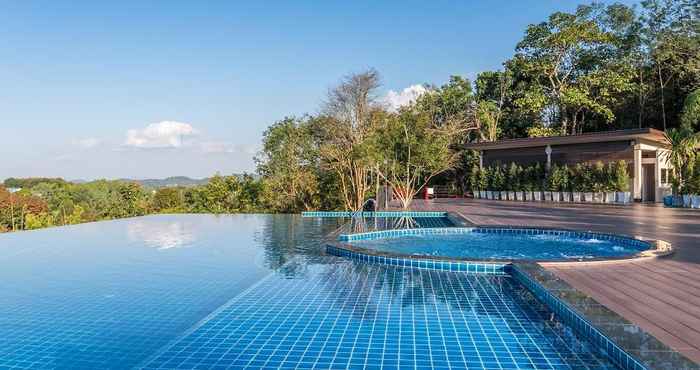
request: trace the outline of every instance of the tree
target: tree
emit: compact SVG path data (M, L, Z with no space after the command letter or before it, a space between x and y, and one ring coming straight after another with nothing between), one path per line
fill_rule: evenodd
M700 142L700 133L694 133L686 128L675 128L666 132L665 136L671 147L669 151L664 152L665 159L669 161L674 171L674 175L673 179L674 183L673 190L675 195L683 190L686 181L691 174L691 170L694 166L698 156L697 147Z
M573 134L582 131L588 115L600 116L605 122L612 122L614 118L612 106L616 104L620 95L630 90L632 73L628 65L610 57L607 47L614 41L613 34L603 31L595 20L591 19L591 9L587 7L581 7L573 14L558 12L551 15L547 22L529 26L523 40L517 45L514 65L523 73L530 76L524 90L516 99L516 104L519 108L543 114L545 125L560 125L565 132Z
M700 26L698 15L700 7L697 3L681 0L643 0L642 5L644 11L641 18L644 25L643 32L643 40L651 59L659 93L659 102L661 110L661 115L664 131L668 126L667 121L666 92L668 85L675 80L685 78L695 87L700 81L700 37L698 33Z
M513 83L513 78L510 70L506 69L503 72L497 72L489 71L480 73L477 77L476 82L477 112L478 118L481 123L480 135L482 140L489 141L496 141L502 132L501 124L504 116L507 112L506 105L510 97L510 88Z
M384 114L376 96L377 90L380 84L380 78L377 70L371 69L364 72L350 75L346 77L334 88L329 91L327 100L323 107L322 130L322 144L320 148L320 154L323 161L323 165L335 173L339 182L344 205L346 209L355 210L361 209L373 183L372 174L376 172L379 162L373 153L372 142L372 136Z
M422 110L419 104L401 109L399 113L386 116L376 133L376 141L374 147L386 164L377 171L383 179L391 185L401 204L404 209L409 208L413 198L433 177L451 168L458 158L459 152L452 149L452 144L454 136L462 132L462 127L448 119L438 123L433 120L435 116L429 111Z
M153 209L159 212L167 211L172 212L178 212L182 210L184 206L184 200L182 192L182 189L175 187L167 187L165 188L157 189L153 196L152 205Z
M293 212L310 210L319 206L320 200L320 160L319 145L314 136L312 118L306 117L301 119L287 117L268 128L263 135L263 147L260 154L256 159L258 173L263 177L265 197L273 210L280 212Z
M684 103L683 111L681 117L681 127L683 130L691 132L696 131L700 128L700 89L697 89L688 95Z

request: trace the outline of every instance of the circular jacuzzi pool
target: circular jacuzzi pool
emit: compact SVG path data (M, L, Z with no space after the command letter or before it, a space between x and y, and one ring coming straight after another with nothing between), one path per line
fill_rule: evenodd
M632 238L606 234L558 230L514 228L428 228L422 229L393 230L340 236L341 242L349 244L350 247L378 254L448 258L457 259L494 260L533 260L548 261L610 259L631 257L652 247L650 243Z

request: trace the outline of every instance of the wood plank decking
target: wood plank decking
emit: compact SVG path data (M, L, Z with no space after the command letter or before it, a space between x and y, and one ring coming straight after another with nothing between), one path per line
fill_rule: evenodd
M588 263L551 263L543 265L577 288L655 336L660 340L700 364L700 210L669 209L656 205L637 204L630 206L577 205L514 202L461 199L439 200L417 201L412 205L415 210L442 210L460 213L475 224L492 225L496 224L550 227L617 233L666 240L673 244L676 252L672 256L661 259L598 264Z

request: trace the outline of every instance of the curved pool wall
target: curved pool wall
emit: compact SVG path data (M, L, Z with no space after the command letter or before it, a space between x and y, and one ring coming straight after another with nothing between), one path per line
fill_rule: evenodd
M393 230L386 230L349 234L342 234L338 236L339 247L363 254L393 257L400 256L419 260L426 259L446 259L450 261L501 261L524 260L553 261L577 261L582 260L589 261L631 258L655 247L651 242L630 237L612 234L554 229L538 228L506 227L453 227L451 228L424 228ZM601 243L601 247L619 248L616 250L568 250L567 252L577 252L598 253L598 255L577 256L569 257L565 255L561 257L551 255L550 250L538 251L532 251L534 256L484 256L478 255L482 250L475 250L474 255L424 254L416 254L416 250L408 250L404 253L391 250L409 247L416 242L427 244L441 242L438 240L423 239L419 241L400 239L405 237L426 236L434 235L440 237L447 237L463 235L468 236L474 234L485 234L508 237L538 236L551 236L563 240L549 239L542 241L543 246L558 245L569 248L579 248L595 246L592 242ZM383 240L389 243L394 242L400 245L386 246L379 244L375 247L364 241ZM531 242L527 239L513 241L523 244ZM462 242L474 244L480 240L465 240ZM461 240L450 240L451 243L459 245ZM592 244L575 244L583 242Z

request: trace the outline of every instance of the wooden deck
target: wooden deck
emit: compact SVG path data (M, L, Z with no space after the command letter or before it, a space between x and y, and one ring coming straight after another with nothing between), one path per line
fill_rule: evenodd
M417 210L445 210L459 213L476 224L489 225L499 224L541 226L617 233L665 240L673 244L676 252L671 256L660 259L597 264L585 263L558 263L542 264L578 289L588 294L599 302L651 333L660 340L700 364L700 211L666 208L656 205L609 206L597 205L577 205L526 203L463 199L439 199L430 201L416 201L412 207Z

